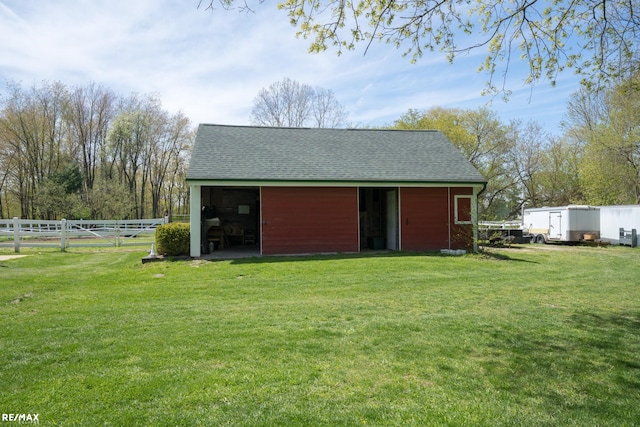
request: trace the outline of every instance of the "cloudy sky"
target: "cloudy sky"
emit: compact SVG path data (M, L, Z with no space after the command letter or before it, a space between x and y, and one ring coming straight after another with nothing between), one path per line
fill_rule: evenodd
M166 110L184 112L195 123L248 124L253 101L259 90L287 77L309 85L332 90L348 113L350 122L359 126L379 126L390 124L410 109L425 109L436 106L474 109L488 104L504 121L515 119L539 121L552 133L560 134L559 124L565 112L568 97L578 89L577 78L570 73L563 74L553 89L547 82L540 83L532 89L520 83L526 76L517 64L511 64L508 85L513 93L508 103L480 95L488 76L475 71L484 56L482 51L457 59L451 66L440 52L426 55L414 65L391 45L374 43L365 55L363 46L339 56L333 51L317 54L308 54L309 40L297 39L285 13L276 9L276 0L255 7L254 13L198 8L198 0L0 0L0 96L5 89L7 81L16 81L25 86L39 85L44 81L59 81L71 86L96 82L123 94L132 92L158 94Z

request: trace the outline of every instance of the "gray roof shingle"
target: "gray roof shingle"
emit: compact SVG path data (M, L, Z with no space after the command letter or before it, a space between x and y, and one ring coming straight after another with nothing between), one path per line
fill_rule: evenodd
M451 142L440 131L425 131L263 127L200 124L198 131L187 175L187 181L207 180L224 181L302 181L357 182L415 182L485 183L484 179Z

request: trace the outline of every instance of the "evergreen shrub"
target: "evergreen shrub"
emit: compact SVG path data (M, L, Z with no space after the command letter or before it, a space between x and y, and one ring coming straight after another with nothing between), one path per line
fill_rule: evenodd
M186 223L169 223L157 227L155 232L156 250L158 254L172 256L189 255L190 249L190 224Z

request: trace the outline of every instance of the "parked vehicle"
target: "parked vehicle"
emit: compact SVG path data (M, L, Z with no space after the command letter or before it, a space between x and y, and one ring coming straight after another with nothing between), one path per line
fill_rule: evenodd
M532 243L549 243L553 242L564 243L576 243L584 241L593 241L600 238L600 211L599 207L580 205L569 205L560 207L526 208L523 212L523 230L524 236L528 237Z

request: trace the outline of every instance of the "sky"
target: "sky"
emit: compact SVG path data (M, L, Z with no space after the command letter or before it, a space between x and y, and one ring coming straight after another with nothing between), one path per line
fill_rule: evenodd
M318 54L308 54L309 40L298 39L286 13L277 9L275 0L256 5L253 12L206 10L207 0L199 7L199 0L0 0L0 97L6 92L6 82L18 82L24 87L38 86L45 82L59 81L69 86L97 83L124 95L133 93L158 95L166 111L184 113L194 123L248 125L254 100L260 90L287 77L307 85L331 90L347 112L349 121L354 127L390 125L410 109L425 110L434 107L473 109L485 106L494 111L504 123L514 119L539 122L549 133L558 135L569 97L579 89L578 78L569 72L560 76L555 87L544 81L532 88L523 85L525 64L513 63L509 67L508 88L513 92L508 101L480 95L489 76L475 71L486 54L482 51L459 57L450 65L441 52L427 53L414 64L392 45L374 42L366 52L364 45L338 56L334 49Z

